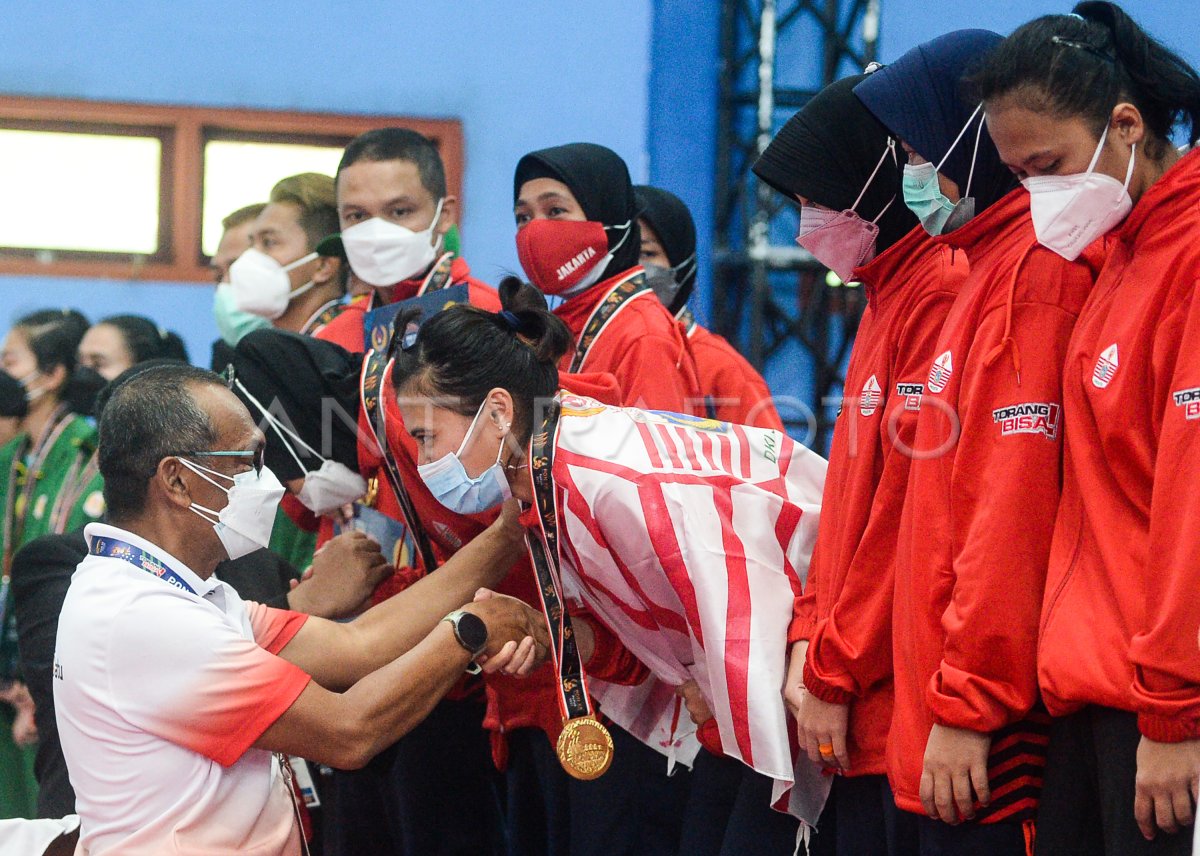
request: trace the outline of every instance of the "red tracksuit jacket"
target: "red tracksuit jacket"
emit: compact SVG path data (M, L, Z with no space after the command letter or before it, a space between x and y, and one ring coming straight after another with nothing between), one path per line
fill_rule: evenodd
M925 382L942 324L968 271L964 252L936 244L919 226L855 274L866 289L868 299L846 372L843 404L833 434L818 537L802 597L797 599L789 641L810 640L804 678L806 689L827 703L852 703L849 727L850 775L877 775L885 772L885 748L892 715L892 608L896 541L907 484L917 415L921 407Z
M623 394L620 405L701 415L704 411L703 392L699 384L695 363L681 325L674 319L652 291L646 291L629 301L611 321L587 354L580 372L607 372L615 375ZM596 307L618 284L643 270L639 265L598 284L571 298L553 311L566 323L577 340ZM565 355L560 365L560 371L569 372L574 352Z
M380 304L375 296L378 292L352 300L341 313L318 332L316 338L335 343L353 353L363 353L365 349L363 325L365 314ZM493 312L499 311L501 307L496 290L489 285L471 276L469 265L462 257L455 257L451 265L449 286L467 284L471 304ZM399 282L391 291L389 303L399 302L416 296L426 277Z
M945 322L926 381L897 550L893 637L895 704L887 757L888 774L900 808L920 813L919 785L927 739L933 723L988 733L1012 727L992 738L992 804L977 818L992 821L1027 816L1035 806L1044 760L1046 717L1037 725L1027 719L1037 700L1036 635L1060 482L1062 430L1061 405L1062 364L1070 334L1099 266L1095 253L1071 263L1037 244L1028 209L1028 194L1019 188L940 241L967 251L971 270Z
M1108 258L1071 339L1066 362L1064 406L1067 424L1063 494L1054 534L1039 648L1039 681L1049 710L1063 715L1090 703L1137 712L1143 735L1164 743L1200 738L1200 498L1196 480L1200 458L1200 299L1195 295L1200 275L1200 151L1193 151L1175 165L1145 193L1122 226L1110 235Z
M725 338L694 322L687 331L687 342L695 362L700 388L706 396L711 398L717 419L721 421L783 431L783 423L772 400L771 392L762 376Z

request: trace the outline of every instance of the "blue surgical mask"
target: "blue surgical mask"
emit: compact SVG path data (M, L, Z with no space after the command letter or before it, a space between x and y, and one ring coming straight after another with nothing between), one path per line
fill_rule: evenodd
M485 399L477 412L457 452L447 454L438 460L418 466L419 476L436 499L445 507L457 513L467 515L480 513L497 507L512 495L500 458L503 452L504 444L502 440L499 446L495 463L474 479L468 475L461 461L461 456L471 439L487 403Z
M221 337L230 347L235 347L242 337L255 330L272 327L271 321L264 317L237 309L233 287L228 283L219 283L215 290L213 306L214 317Z

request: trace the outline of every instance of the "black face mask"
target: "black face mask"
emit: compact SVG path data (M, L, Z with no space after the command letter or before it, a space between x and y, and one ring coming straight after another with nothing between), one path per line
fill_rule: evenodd
M94 416L97 396L101 390L108 384L107 380L92 368L84 366L78 366L72 374L64 391L64 398L72 412L85 416Z

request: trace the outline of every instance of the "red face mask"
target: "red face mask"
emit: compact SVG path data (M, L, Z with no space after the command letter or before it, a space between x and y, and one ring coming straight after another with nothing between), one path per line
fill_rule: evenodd
M533 219L517 232L516 241L520 263L533 284L545 294L558 295L568 292L577 286L605 260L609 249L608 240L603 224L593 221L574 221L543 219Z

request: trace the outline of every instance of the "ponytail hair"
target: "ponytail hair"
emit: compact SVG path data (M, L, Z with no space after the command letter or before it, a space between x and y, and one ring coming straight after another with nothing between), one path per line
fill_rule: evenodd
M462 303L436 313L422 323L419 309L399 314L395 322L393 340L396 346L393 379L398 395L422 395L435 399L440 405L466 416L474 416L491 390L502 387L512 395L515 405L514 435L523 441L529 437L535 401L555 396L559 387L558 362L572 347L571 333L564 323L548 311L544 296L536 287L509 276L499 286L502 311L495 313Z
M64 367L68 381L76 369L78 347L89 326L87 318L75 309L39 310L19 318L13 326L23 333L35 358L38 371L44 373L49 372L59 366ZM61 387L55 397L63 401L64 391Z
M126 314L107 317L96 323L112 326L120 332L134 364L154 359L168 359L186 363L189 362L186 347L178 334L160 327L149 319L143 316Z
M1126 100L1138 108L1158 148L1169 144L1175 124L1187 120L1189 144L1200 138L1200 75L1181 57L1144 31L1127 13L1114 3L1097 0L1077 3L1071 15L1046 15L1019 27L995 49L969 82L984 102L1011 95L1026 109L1088 120L1099 136L1116 104ZM1151 157L1162 156L1150 150Z

